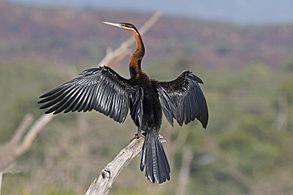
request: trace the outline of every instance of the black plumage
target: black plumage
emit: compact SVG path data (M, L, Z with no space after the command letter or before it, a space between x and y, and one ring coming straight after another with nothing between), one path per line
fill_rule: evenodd
M138 128L138 134L144 133L145 137L140 166L141 171L145 170L145 175L152 183L162 183L170 179L170 168L167 157L159 137L159 132L163 112L168 121L173 125L173 118L181 126L197 119L201 122L202 126L206 129L208 121L208 110L205 98L200 86L204 82L190 71L185 71L174 80L166 82L160 82L150 79L141 69L141 62L145 51L141 36L133 24L125 23L110 23L106 23L132 32L137 42L137 48L130 58L130 79L123 78L110 68L105 66L103 67L93 68L83 71L80 76L59 86L40 97L41 109L46 109L45 113L76 112L96 110L118 122L123 123L129 111L132 119Z
M63 84L49 92L41 96L39 103L43 105L39 108L43 109L47 109L46 114L53 112L55 114L62 112L66 113L71 111L74 112L84 112L94 110L98 111L112 118L118 122L123 123L128 113L130 104L139 112L141 102L143 99L139 86L135 85L135 83L123 78L110 68L108 67L99 67L86 70L81 73L81 76Z
M208 121L208 110L206 101L202 91L199 84L203 84L202 80L191 72L189 71L184 71L178 78L172 81L168 82L158 82L157 87L161 104L162 104L164 113L168 121L173 125L173 119L176 119L179 125L182 127L183 123L187 124L192 121L196 118L201 122L203 127L206 128Z

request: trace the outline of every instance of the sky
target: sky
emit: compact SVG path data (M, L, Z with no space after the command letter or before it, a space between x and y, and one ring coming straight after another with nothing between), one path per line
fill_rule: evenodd
M229 21L238 23L255 24L280 23L293 23L293 0L278 0L280 1L272 0L7 0L11 2L16 2L24 4L59 6L64 6L102 8L108 8L120 10L129 10L149 12L158 10L164 14L171 15L175 15L187 17L208 19L211 20L216 20Z

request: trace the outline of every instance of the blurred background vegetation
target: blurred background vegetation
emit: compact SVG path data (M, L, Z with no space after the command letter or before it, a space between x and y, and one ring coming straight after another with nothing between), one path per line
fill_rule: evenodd
M260 25L241 25L233 23L167 16L160 19L144 37L147 52L143 64L144 70L156 80L171 80L187 68L204 80L202 87L206 95L210 112L210 121L206 131L196 121L185 127L170 127L164 118L161 133L167 140L165 146L171 165L172 180L162 185L151 185L139 170L139 158L132 162L119 176L110 194L179 194L182 187L181 175L186 169L188 173L185 194L293 194L293 27L293 23L284 23ZM0 100L0 144L7 143L25 114L30 113L37 117L42 114L37 105L38 96L87 68L93 67L105 55L107 47L115 48L130 35L121 31L104 26L100 21L129 21L141 26L150 15L146 13L126 12L58 7L36 7L0 2ZM14 164L15 174L4 174L2 193L31 195L38 194L83 194L95 176L132 138L136 130L129 116L124 124L118 124L100 114L92 112L79 114L75 113L58 115L45 129L29 151ZM111 66L121 74L128 78L127 59L120 64Z

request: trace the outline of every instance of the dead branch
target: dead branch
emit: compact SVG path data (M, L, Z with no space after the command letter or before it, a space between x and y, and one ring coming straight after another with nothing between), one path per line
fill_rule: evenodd
M115 158L115 159L110 162L106 166L101 172L98 177L94 180L88 189L86 193L86 195L103 195L108 194L109 191L113 183L123 168L127 166L132 160L134 158L140 153L143 144L144 138L140 137L142 138L132 140L125 148L123 148Z
M182 195L187 194L186 191L187 186L188 184L190 172L192 159L193 158L193 154L190 148L185 148L183 151L182 160L181 169L180 167L178 182L176 190L176 195Z
M288 114L289 112L288 99L286 95L287 94L282 94L278 97L277 102L277 114L275 122L273 124L274 127L279 130L287 130L288 128Z
M30 129L24 137L23 140L16 149L15 151L17 156L19 156L26 152L31 146L33 142L45 126L50 122L54 115L52 114L48 114L50 115L43 115L39 118L38 118Z
M10 144L15 144L19 143L25 132L29 127L33 121L33 116L29 114L26 114L19 126L16 130L15 133L10 142Z
M7 143L1 146L0 147L0 172L4 172L4 171L9 165L9 164L15 160L15 154L14 150L17 146L21 139L23 135L27 129L31 124L33 119L31 115L27 114L23 119L19 126L16 130L11 140Z
M16 159L27 151L31 146L33 142L36 138L40 132L53 117L53 115L44 115L35 121L31 128L29 130L28 128L32 122L33 119L31 115L26 115L19 126L15 132L15 133L10 142L0 147L0 172L5 172L4 170L9 167L9 165L16 161ZM27 132L26 134L24 133Z

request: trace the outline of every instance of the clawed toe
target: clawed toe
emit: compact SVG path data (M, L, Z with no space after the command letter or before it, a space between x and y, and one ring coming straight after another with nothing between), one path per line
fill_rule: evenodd
M161 142L162 143L168 142L166 140L166 138L165 140L163 136L159 134L159 138Z
M130 142L134 140L134 139L138 139L142 137L144 137L146 136L142 133L136 133L132 139L131 138Z

